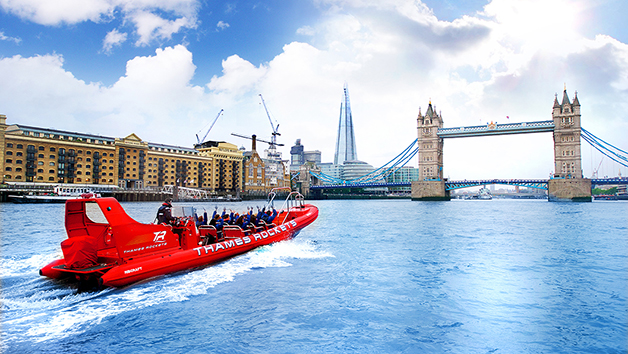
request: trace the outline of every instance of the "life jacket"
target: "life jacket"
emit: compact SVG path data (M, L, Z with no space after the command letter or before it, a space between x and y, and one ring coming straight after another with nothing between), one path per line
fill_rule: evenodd
M170 215L171 207L171 206L165 203L158 209L158 210L156 218L157 218L158 224L164 223L168 223L170 221L168 220L167 220L165 215L167 210L168 211Z

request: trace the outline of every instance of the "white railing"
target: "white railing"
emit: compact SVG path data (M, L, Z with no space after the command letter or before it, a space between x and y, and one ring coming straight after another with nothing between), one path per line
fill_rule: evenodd
M207 199L211 196L206 192L208 191L185 187L177 187L178 191L178 199ZM161 193L168 194L174 194L174 185L167 185L162 187L161 188Z

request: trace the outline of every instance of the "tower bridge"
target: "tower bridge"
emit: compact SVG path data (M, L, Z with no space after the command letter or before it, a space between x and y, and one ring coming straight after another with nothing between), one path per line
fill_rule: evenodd
M499 124L491 122L485 125L444 128L442 117L435 112L430 102L424 116L419 109L417 121L418 138L400 154L385 165L366 175L350 181L342 180L325 175L318 169L302 171L299 177L300 182L304 188L312 192L334 189L397 187L412 187L412 200L450 200L450 190L492 184L498 184L518 186L547 190L549 201L569 200L578 201L591 201L591 185L628 184L628 178L587 179L583 177L581 162L581 138L586 141L612 160L628 168L628 153L603 141L581 127L580 104L576 93L571 103L565 89L561 102L555 97L552 113L552 120ZM553 132L555 174L549 179L496 179L449 181L443 178L443 149L444 139L512 134L538 133ZM418 154L419 182L382 183L385 176L394 172ZM351 133L349 141L354 141L351 122ZM350 144L353 152L356 149ZM350 117L350 112L344 117Z
M435 112L430 103L424 116L420 111L417 119L419 154L419 181L412 183L412 200L449 200L452 184L445 181L443 177L443 153L444 139L494 135L552 132L554 140L554 158L555 172L552 179L546 181L549 200L574 200L591 201L591 180L583 178L581 163L581 123L580 104L576 93L571 103L565 89L561 104L555 96L552 114L552 120L532 122L501 124L491 123L481 126L460 127L454 128L443 128L442 116ZM461 188L466 184L460 183ZM543 184L532 183L537 186Z

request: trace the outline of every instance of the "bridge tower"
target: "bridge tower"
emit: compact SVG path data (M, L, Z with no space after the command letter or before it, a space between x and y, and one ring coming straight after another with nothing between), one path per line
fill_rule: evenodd
M573 103L570 103L566 90L563 93L562 103L560 105L556 95L552 113L552 118L554 122L554 154L555 168L554 177L570 179L583 177L581 163L581 143L580 139L581 125L580 105L576 92Z
M591 201L591 180L583 178L581 158L581 120L580 105L576 91L572 104L570 101L565 87L563 94L562 103L558 102L557 96L555 97L552 114L552 118L554 122L554 130L553 134L554 142L554 156L555 168L553 177L548 181L548 199L551 201L570 200L577 201Z
M443 176L443 139L437 135L438 131L443 125L442 115L436 113L430 101L425 115L422 115L420 109L417 120L418 136L418 146L419 150L418 155L419 181L412 183L412 200L450 200L449 193L445 189L445 182Z

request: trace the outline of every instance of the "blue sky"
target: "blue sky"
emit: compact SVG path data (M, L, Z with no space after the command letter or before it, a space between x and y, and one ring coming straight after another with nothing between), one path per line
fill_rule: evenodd
M184 146L195 144L195 134L210 123L221 108L226 110L207 138L248 146L249 142L229 135L233 132L270 138L270 126L257 94L262 93L274 119L280 124L281 142L285 144L284 159L295 140L300 137L307 150L321 150L324 161L332 161L340 101L344 82L349 84L359 158L377 167L395 156L416 137L416 114L431 101L443 115L446 127L483 124L492 122L549 120L555 93L561 96L564 84L572 100L576 90L582 106L584 128L627 151L628 111L628 28L621 16L628 13L627 1L507 0L480 1L342 0L284 1L114 0L0 0L0 113L8 116L8 122L120 137L133 133L148 141ZM445 174L453 179L488 178L545 178L553 169L552 136L547 134L446 140L445 145ZM600 174L615 175L621 171L583 143L583 167L587 176L602 161Z

